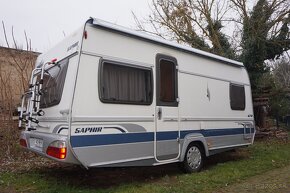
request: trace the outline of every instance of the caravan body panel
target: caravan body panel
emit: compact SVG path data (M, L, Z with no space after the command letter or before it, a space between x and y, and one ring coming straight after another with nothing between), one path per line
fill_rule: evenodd
M186 148L192 142L197 142L202 145L207 156L217 152L248 145L253 143L255 133L251 93L251 88L247 71L241 63L191 48L132 31L95 19L91 19L86 23L84 28L77 32L74 38L40 57L38 61L47 60L58 53L61 47L66 49L66 54L59 54L71 56L66 76L61 100L58 105L44 109L45 115L38 118L40 123L34 125L38 132L58 133L61 129L61 135L66 136L69 151L75 161L86 167L107 166L154 165L183 161Z

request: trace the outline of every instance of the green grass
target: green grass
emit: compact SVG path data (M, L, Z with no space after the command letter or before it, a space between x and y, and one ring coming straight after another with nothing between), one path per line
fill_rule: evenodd
M248 178L276 168L284 167L290 164L290 143L282 143L275 141L269 142L256 142L253 146L233 152L220 154L210 158L207 165L203 171L199 173L189 174L184 174L178 170L175 163L168 166L152 167L131 168L109 169L96 169L88 171L79 168L73 167L69 169L65 168L52 168L36 169L32 171L24 172L6 172L0 174L0 191L3 190L7 192L41 192L45 193L56 192L62 192L66 193L75 192L89 193L94 192L142 192L146 193L159 192L210 192L241 181Z

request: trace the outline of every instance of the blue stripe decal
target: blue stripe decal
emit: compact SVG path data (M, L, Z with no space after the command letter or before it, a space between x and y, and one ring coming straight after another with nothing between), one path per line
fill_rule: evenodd
M154 133L152 132L148 132L146 133L133 133L117 134L113 134L93 135L73 136L71 136L71 143L73 147L93 146L100 145L120 144L125 143L133 143L140 142L153 141L154 139Z
M71 143L72 147L98 146L104 145L119 144L128 143L145 142L149 142L154 140L154 132L147 132L143 133L131 133L111 134L93 135L89 135L71 136ZM204 137L217 136L231 135L244 134L244 128L228 128L226 129L219 129L197 130L184 130L180 132L180 138L183 139L187 135L193 133L201 133ZM157 141L170 140L176 139L178 135L178 131L167 131L165 132L157 132ZM247 128L245 133L250 133L250 130L253 134L254 129Z
M157 132L156 136L157 140L157 141L168 140L177 139L178 133L178 131L168 131L166 132ZM154 136L154 132L152 132L153 134Z

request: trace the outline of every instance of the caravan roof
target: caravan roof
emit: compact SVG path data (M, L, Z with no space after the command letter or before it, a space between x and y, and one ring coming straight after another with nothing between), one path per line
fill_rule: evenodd
M88 20L88 23L90 23L96 27L103 28L107 30L114 31L132 36L138 38L155 43L160 44L176 49L192 53L193 54L198 55L222 62L229 65L239 67L244 67L243 63L223 57L210 53L197 49L193 48L183 45L166 40L159 37L150 35L143 32L136 31L131 29L108 22L99 19L93 18L92 18Z

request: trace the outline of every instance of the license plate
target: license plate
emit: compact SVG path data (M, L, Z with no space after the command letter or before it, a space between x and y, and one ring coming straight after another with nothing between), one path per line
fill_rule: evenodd
M42 139L34 138L30 138L30 147L34 149L42 151L43 145L43 140Z

